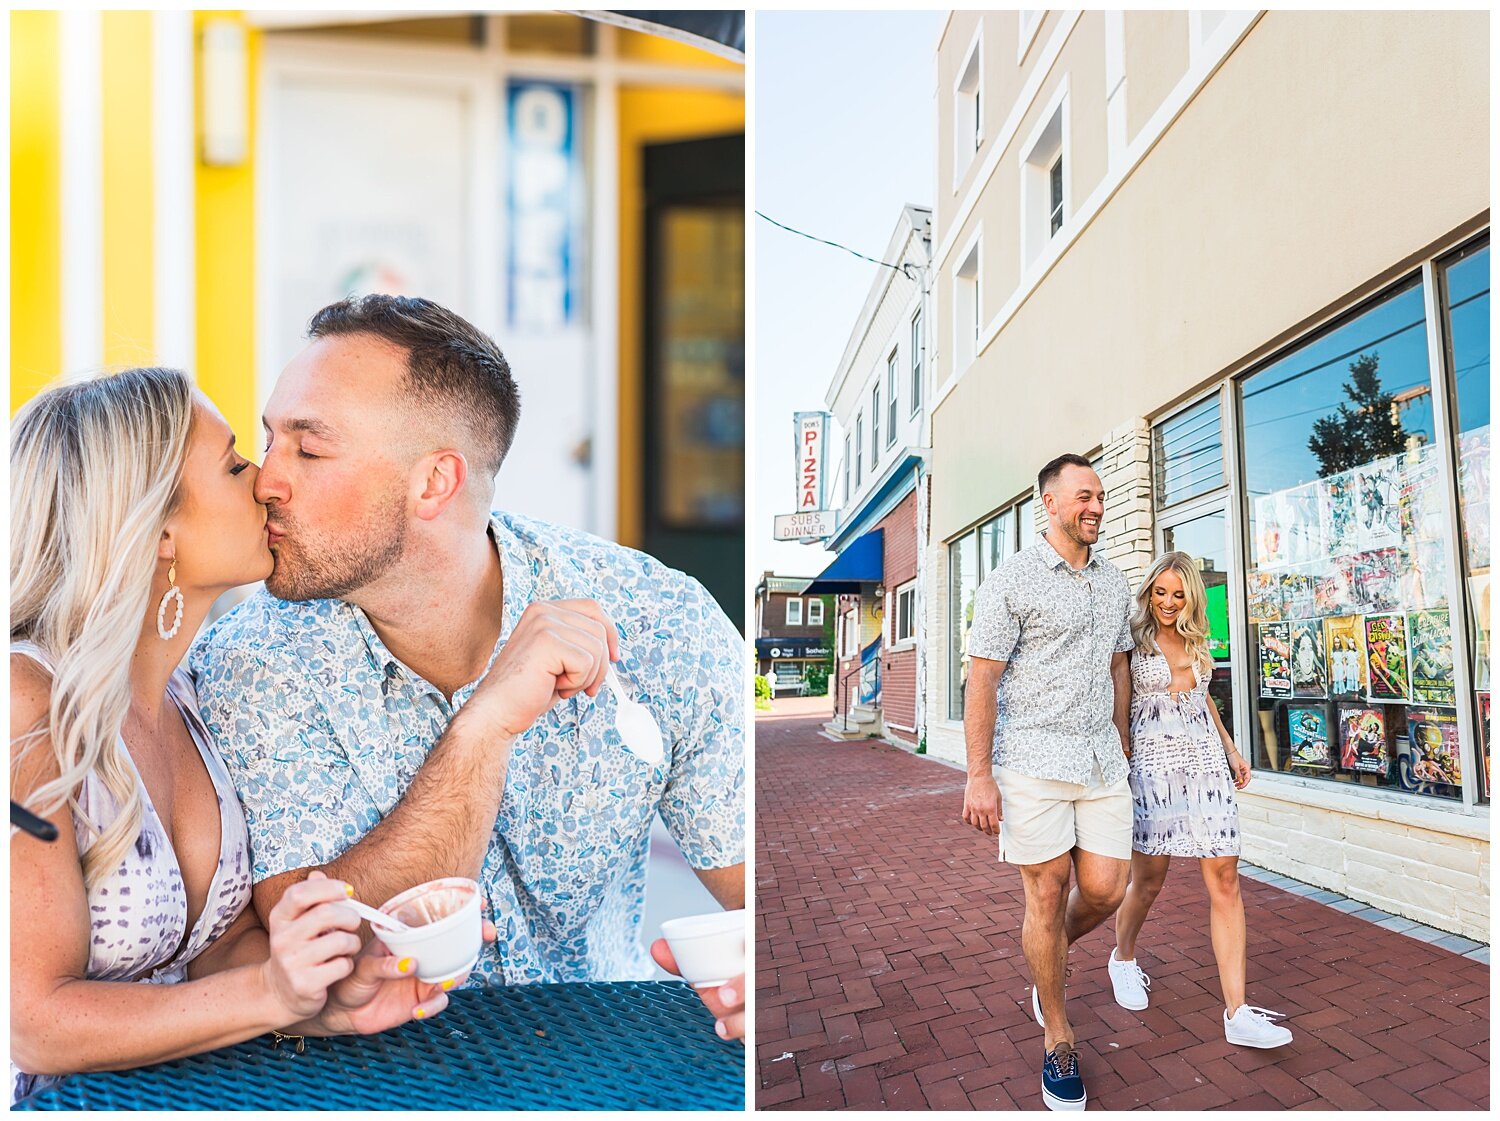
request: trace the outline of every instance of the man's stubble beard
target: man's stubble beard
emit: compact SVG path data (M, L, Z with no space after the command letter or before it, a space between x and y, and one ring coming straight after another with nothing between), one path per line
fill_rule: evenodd
M280 599L297 602L325 599L343 599L382 576L400 561L405 552L407 535L404 496L394 495L395 502L383 503L366 518L359 531L340 541L311 541L311 548L316 556L309 556L300 543L288 547L295 533L300 542L308 542L305 532L298 532L296 523L282 515L278 516L288 534L273 551L274 569L265 582L267 590Z

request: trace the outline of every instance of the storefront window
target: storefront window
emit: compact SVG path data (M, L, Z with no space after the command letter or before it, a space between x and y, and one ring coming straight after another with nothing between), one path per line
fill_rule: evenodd
M1233 734L1233 663L1228 611L1229 551L1227 545L1226 518L1221 510L1166 527L1163 531L1163 551L1183 551L1197 561L1206 592L1206 611L1209 627L1209 648L1214 661L1214 670L1209 690L1226 728Z
M1489 645L1490 596L1489 485L1490 415L1489 247L1487 242L1467 247L1443 267L1447 324L1448 364L1452 380L1458 447L1458 495L1462 536L1461 561L1463 568L1476 723L1479 791L1482 800L1489 801L1490 650Z
M1421 279L1414 278L1240 382L1248 535L1246 659L1253 677L1252 762L1260 768L1453 800L1460 799L1464 752L1459 747L1444 538L1444 472L1453 470L1451 450L1436 447Z
M963 720L964 691L968 668L965 656L967 638L972 621L975 596L978 588L977 535L971 532L950 545L949 561L950 583L950 620L949 719Z
M1158 508L1167 507L1224 486L1220 397L1216 393L1206 400L1155 426L1152 434Z

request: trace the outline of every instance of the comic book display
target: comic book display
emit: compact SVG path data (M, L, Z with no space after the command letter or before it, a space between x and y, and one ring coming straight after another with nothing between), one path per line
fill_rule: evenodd
M1274 699L1290 699L1293 695L1291 669L1290 624L1285 622L1260 624L1258 642L1260 669L1260 697Z
M1445 610L1411 612L1408 616L1408 633L1410 648L1412 698L1415 702L1452 707L1456 702L1456 694L1449 612Z
M1351 585L1354 610L1361 613L1370 613L1396 611L1402 608L1400 570L1400 551L1394 547L1357 554L1349 560Z
M1363 622L1359 616L1339 616L1324 619L1325 643L1329 668L1329 685L1332 696L1344 698L1362 697L1366 691L1367 680Z
M1257 498L1255 505L1256 534L1255 539L1255 565L1259 568L1275 568L1321 562L1327 554L1320 514L1320 489L1315 482L1303 486L1277 492Z
M1287 711L1290 749L1289 765L1326 771L1332 769L1333 764L1326 713L1323 707L1289 707Z
M1328 557L1339 557L1358 551L1355 539L1356 530L1355 489L1352 473L1346 472L1319 481L1321 505L1322 532Z
M1341 707L1338 712L1340 757L1340 767L1349 772L1386 775L1388 767L1384 716L1380 709Z
M1282 590L1283 619L1291 619L1311 617L1316 614L1316 581L1312 576L1299 573L1286 573L1281 576Z
M1485 691L1477 694L1478 706L1478 728L1480 756L1482 762L1483 792L1486 798L1490 798L1490 692Z
M1458 470L1460 499L1464 512L1462 520L1466 551L1471 569L1488 569L1490 559L1489 516L1489 485L1490 481L1489 458L1489 424L1460 434Z
M1407 610L1447 607L1447 564L1444 543L1444 519L1441 500L1442 466L1435 447L1427 445L1407 453L1404 458L1400 508L1401 528L1404 545L1404 567L1401 573L1402 597Z
M1410 671L1409 650L1404 615L1398 614L1366 615L1364 620L1368 673L1368 686L1367 699L1375 701L1392 700L1404 701L1410 699Z
M1401 489L1401 457L1393 456L1366 465L1353 471L1355 486L1354 501L1356 521L1355 538L1359 552L1366 552L1401 545L1400 493Z
M1328 690L1328 665L1324 640L1324 629L1320 619L1295 620L1291 625L1291 655L1293 695L1299 698L1326 698Z
M1413 708L1407 711L1407 723L1410 758L1403 761L1402 775L1403 783L1410 786L1433 783L1456 786L1461 784L1461 766L1456 713Z
M1250 623L1279 622L1283 617L1281 578L1278 574L1265 572L1250 572L1248 582L1247 612Z

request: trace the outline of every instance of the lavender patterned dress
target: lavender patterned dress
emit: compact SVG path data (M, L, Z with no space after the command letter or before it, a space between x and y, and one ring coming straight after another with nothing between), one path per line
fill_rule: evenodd
M168 695L181 713L212 780L220 804L220 855L202 912L192 930L188 929L188 906L181 871L167 832L142 782L143 811L141 834L114 871L102 877L87 893L92 929L86 975L91 980L164 984L186 980L187 965L225 931L251 900L251 869L244 818L229 775L199 715L193 685L180 669L169 681ZM115 802L96 775L89 774L81 787L80 802L85 812L102 825L117 814ZM22 1073L12 1064L13 1100L55 1083L58 1079ZM12 643L11 653L29 656L51 672L50 662L34 643ZM75 835L81 852L93 837L89 830L75 819Z
M1239 856L1240 834L1233 782L1220 736L1208 708L1207 688L1211 676L1195 666L1195 687L1188 693L1171 693L1171 666L1162 654L1149 654L1137 649L1131 653L1132 695L1130 717L1132 748L1129 780L1134 802L1133 850L1144 854L1195 857Z

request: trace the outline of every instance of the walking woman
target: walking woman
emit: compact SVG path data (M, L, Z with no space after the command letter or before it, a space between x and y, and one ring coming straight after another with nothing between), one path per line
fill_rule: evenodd
M1135 961L1136 940L1160 891L1173 857L1197 858L1209 896L1211 937L1225 1003L1223 1019L1227 1041L1244 1046L1273 1049L1291 1042L1292 1032L1272 1020L1281 1014L1245 1004L1246 926L1239 884L1240 831L1234 791L1249 784L1251 770L1236 748L1207 692L1213 666L1208 646L1205 589L1195 561L1183 552L1168 552L1154 563L1136 596L1130 627L1136 644L1131 656L1132 695L1130 722L1132 753L1129 781L1135 804L1130 885L1116 917L1117 945L1110 958L1109 971L1117 1002L1132 1011L1147 1008L1149 979Z

